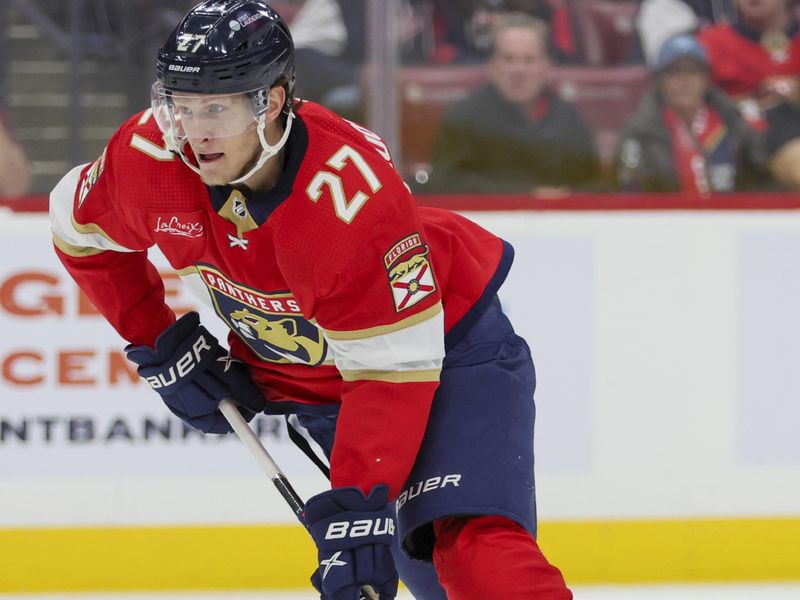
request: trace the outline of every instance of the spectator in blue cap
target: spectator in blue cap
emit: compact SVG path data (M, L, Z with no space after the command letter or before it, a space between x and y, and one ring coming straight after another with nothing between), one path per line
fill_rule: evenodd
M636 18L636 26L648 65L654 65L658 57L658 52L665 41L674 36L685 33L694 33L708 25L732 20L736 16L735 0L642 0Z
M710 82L708 58L704 49L692 35L682 34L669 39L661 47L653 69L653 86L643 97L637 112L623 131L617 156L615 172L619 186L623 191L685 192L701 196L757 187L763 183L765 158L762 138L747 125L730 99Z

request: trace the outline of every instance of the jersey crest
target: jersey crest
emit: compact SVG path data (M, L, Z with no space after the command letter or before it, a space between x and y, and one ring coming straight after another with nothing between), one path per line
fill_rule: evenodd
M299 305L290 292L261 292L232 281L218 270L208 265L197 265L198 271L211 296L217 313L238 336L262 359L271 362L316 365L323 363L327 352L327 342L318 328L303 317Z
M394 245L384 256L384 265L387 271L396 311L399 312L413 306L436 291L436 284L428 258L429 248L427 244L423 244L419 233L414 233Z
M105 168L106 154L106 149L105 147L101 155L92 165L85 175L79 185L78 204L78 209L82 206L87 196L97 181L103 173Z

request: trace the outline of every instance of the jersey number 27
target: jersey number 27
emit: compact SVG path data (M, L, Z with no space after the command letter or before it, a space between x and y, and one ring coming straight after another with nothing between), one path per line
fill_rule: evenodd
M349 201L346 196L342 178L334 172L323 170L316 173L310 182L306 191L309 198L316 203L322 198L323 189L327 187L331 196L337 217L349 225L370 197L366 192L358 191ZM345 166L348 161L352 162L367 183L372 193L376 193L381 189L382 185L375 173L360 153L348 145L344 145L325 163L334 170L340 172Z

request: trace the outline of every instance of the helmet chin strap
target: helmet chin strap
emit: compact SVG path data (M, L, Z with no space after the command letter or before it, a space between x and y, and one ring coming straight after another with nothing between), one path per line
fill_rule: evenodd
M242 183L254 175L269 159L277 154L285 144L290 133L294 116L293 112L290 111L287 116L285 129L279 141L275 145L270 145L267 141L264 134L266 125L265 114L259 116L257 131L262 150L260 157L252 169L242 176L228 183L228 185L234 185ZM201 170L191 162L182 150L183 146L186 142L180 144L171 136L164 135L168 148L176 152L184 163L195 173L202 176Z
M197 174L203 176L198 166L193 165L183 151L183 146L188 142L184 142L180 144L175 144L175 148L171 148L181 159L188 168ZM168 147L171 145L167 142Z
M277 154L285 144L290 133L294 116L293 111L288 112L285 129L279 141L274 145L270 145L267 141L264 134L266 125L264 114L260 115L257 130L258 135L262 149L262 152L258 160L252 169L244 175L230 182L229 185L235 185L244 182L256 173L269 159Z

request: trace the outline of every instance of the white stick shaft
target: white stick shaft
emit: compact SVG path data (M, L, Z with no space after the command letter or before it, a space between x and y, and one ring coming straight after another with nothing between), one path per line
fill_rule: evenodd
M220 403L219 408L234 430L241 441L247 448L255 459L266 475L271 479L278 475L282 475L282 473L277 465L268 453L255 433L230 399L225 399Z

